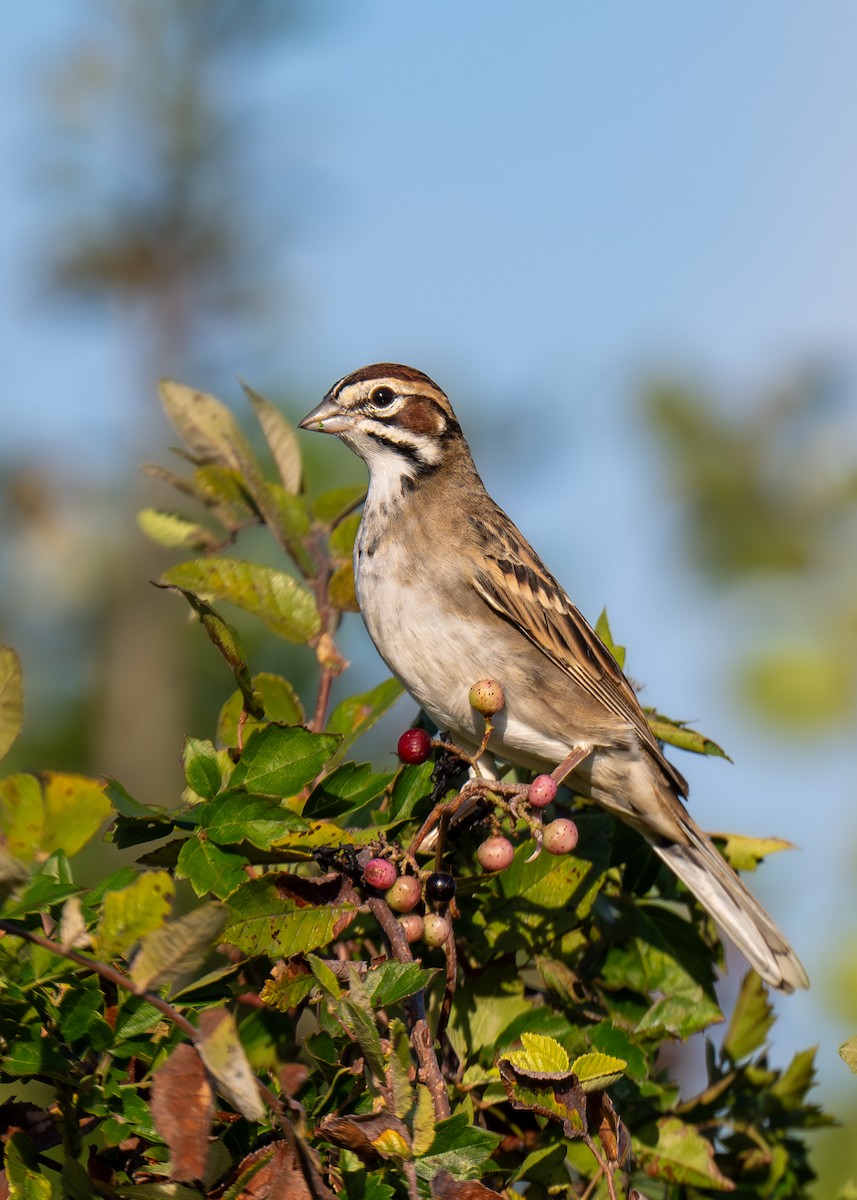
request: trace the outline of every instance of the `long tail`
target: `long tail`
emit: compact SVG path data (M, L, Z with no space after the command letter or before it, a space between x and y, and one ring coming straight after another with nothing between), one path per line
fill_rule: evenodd
M718 852L710 840L685 813L681 822L688 839L686 843L652 844L655 851L698 899L741 951L761 977L773 986L785 992L810 985L808 976L797 956L773 921Z

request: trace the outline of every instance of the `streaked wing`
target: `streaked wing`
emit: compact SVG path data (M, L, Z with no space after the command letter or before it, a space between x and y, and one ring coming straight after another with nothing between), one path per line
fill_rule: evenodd
M606 647L560 586L525 542L509 536L500 528L491 526L491 544L472 579L473 586L485 602L498 614L515 625L529 640L584 691L620 720L633 726L643 742L681 795L687 795L687 782L664 756L650 729L631 685Z

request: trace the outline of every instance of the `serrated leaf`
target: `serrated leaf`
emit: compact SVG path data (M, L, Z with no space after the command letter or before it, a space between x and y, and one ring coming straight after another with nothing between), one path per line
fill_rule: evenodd
M373 1007L382 1008L398 1003L426 988L437 973L436 969L424 968L419 962L401 963L391 959L371 969L364 978L363 985Z
M357 815L362 808L379 799L392 781L393 775L375 773L369 763L359 764L347 762L334 769L317 784L303 808L303 814L308 817L323 817L328 819L347 814L349 825L358 824Z
M567 1074L570 1068L570 1061L567 1051L556 1041L552 1038L524 1031L521 1035L522 1049L510 1050L505 1057L520 1070L542 1074Z
M212 532L203 526L180 515L169 511L149 507L138 512L137 520L139 528L153 542L168 549L181 548L199 550L211 549L217 545L218 540Z
M635 1140L635 1150L639 1161L648 1176L675 1184L684 1184L727 1192L734 1190L735 1185L722 1174L715 1161L713 1146L697 1129L673 1117L664 1117L657 1121L657 1140L652 1144L639 1138Z
M739 995L735 1003L727 1030L723 1038L722 1049L734 1064L749 1056L763 1044L774 1021L773 1010L761 979L753 970L744 977Z
M472 1124L466 1113L462 1112L437 1123L432 1143L425 1155L416 1161L417 1178L428 1184L437 1172L447 1170L457 1179L478 1178L501 1139L500 1134L490 1132Z
M302 727L287 727L271 724L254 731L247 740L230 779L230 789L242 788L255 793L286 797L296 794L316 777L338 749L340 739L333 735L312 733Z
M41 847L44 854L62 848L68 857L74 855L93 838L111 814L111 804L105 793L105 783L81 776L45 771L42 775L45 824Z
M220 904L210 903L196 908L186 915L151 932L144 938L130 969L130 977L137 988L144 990L156 989L169 982L175 982L193 974L202 965L218 939L226 922L228 913Z
M173 884L166 871L149 871L140 874L134 883L124 888L108 892L104 898L101 917L95 934L98 953L101 958L108 960L119 954L124 954L143 937L162 926L170 913L173 897Z
M431 795L432 787L431 781L435 764L430 758L424 764L404 766L400 769L395 779L390 797L390 817L394 820L403 820L411 818L420 806L426 804ZM428 808L424 810L427 815Z
M342 995L342 988L337 977L327 964L315 955L309 953L304 957L316 982L330 999L339 1000Z
M811 1047L794 1055L789 1065L771 1086L770 1092L788 1111L796 1111L804 1104L807 1093L813 1085L815 1078L815 1063L816 1047Z
M580 1056L571 1064L571 1070L577 1077L585 1092L602 1090L612 1084L623 1075L628 1063L623 1059L598 1052L591 1052Z
M259 698L265 717L258 719L251 717L244 721L243 734L245 743L251 733L262 724L271 722L283 725L299 725L304 723L304 713L299 697L290 683L278 675L267 673L261 673L252 677L251 684L253 694ZM238 722L245 705L242 694L239 689L231 695L220 710L217 726L217 742L222 746L235 746L238 735Z
M176 565L164 573L161 582L201 595L230 603L258 617L276 634L289 641L304 644L311 642L320 632L320 620L314 597L310 591L290 575L266 566L222 557L194 560Z
M245 884L229 898L229 919L223 934L224 941L236 946L249 955L264 954L273 959L294 957L327 945L347 926L357 913L357 905L348 901L313 904L284 897L277 887L275 876L265 876Z
M211 801L220 789L222 781L221 771L214 745L210 741L187 736L183 746L182 759L185 777L190 788L199 796Z
M203 1035L196 1043L196 1048L205 1066L216 1082L218 1091L249 1121L262 1121L266 1112L259 1094L258 1085L243 1048L233 1016L224 1009L205 1009L200 1013L199 1025Z
M333 710L327 724L327 732L341 735L342 739L340 753L346 749L377 722L376 721L397 701L404 691L403 687L397 679L391 677L367 692L346 698Z
M4 757L15 741L22 727L23 721L23 676L19 655L10 647L0 644L0 758Z
M241 385L253 408L265 437L284 487L291 493L299 493L301 489L302 477L301 455L296 431L277 407L242 380Z
M794 848L794 844L784 839L769 837L755 837L737 834L719 833L711 833L711 837L723 851L727 860L736 871L754 871L762 860L771 854Z
M283 806L277 798L253 795L248 796L245 792L231 790L222 794L207 804L201 814L200 826L209 840L225 847L238 846L245 842L263 850L269 850L274 841L288 831L299 831L308 829L307 822L298 814Z

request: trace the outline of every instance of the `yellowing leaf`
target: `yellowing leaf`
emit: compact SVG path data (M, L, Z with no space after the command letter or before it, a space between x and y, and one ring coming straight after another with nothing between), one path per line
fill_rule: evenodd
M853 1073L857 1074L857 1036L852 1036L840 1045L838 1053L843 1060Z
M567 1053L562 1045L554 1039L543 1035L525 1032L521 1034L522 1049L510 1051L506 1056L513 1065L520 1070L532 1073L545 1074L567 1073L570 1068L570 1061Z
M44 821L44 810L41 784L34 775L19 773L0 780L0 830L8 853L24 862L32 862L40 852Z
M200 1014L199 1023L203 1036L195 1045L205 1066L216 1082L217 1089L243 1116L252 1121L262 1121L266 1112L259 1095L257 1083L242 1045L234 1019L225 1009L207 1009Z
M0 646L0 759L6 754L18 736L23 722L23 685L21 664L18 654L9 646Z
M781 838L765 837L754 837L745 835L728 833L712 833L711 836L723 850L726 859L735 870L753 871L764 858L771 854L788 849L795 849L794 844Z
M213 547L217 540L213 534L203 526L177 514L154 508L146 508L139 512L137 518L138 525L142 532L152 541L167 548L184 548L200 550Z
M136 987L142 990L153 990L168 982L174 982L192 974L202 965L220 934L226 921L226 912L219 904L211 903L199 907L177 920L164 925L145 936L131 967L130 976Z
M97 833L100 827L112 814L112 806L105 792L106 783L77 775L48 772L43 774L44 830L41 849L46 855L60 848L69 856L74 855Z
M242 387L250 402L264 434L283 484L287 491L294 494L300 492L302 477L301 455L296 431L277 407L247 384L242 381Z
M571 1065L571 1070L577 1077L585 1092L604 1089L621 1077L627 1065L626 1060L599 1052L592 1052L579 1056Z
M97 948L100 956L108 959L118 954L123 954L147 934L163 925L170 912L173 895L173 887L169 874L165 871L144 872L128 887L107 893L104 899L101 918L96 933Z

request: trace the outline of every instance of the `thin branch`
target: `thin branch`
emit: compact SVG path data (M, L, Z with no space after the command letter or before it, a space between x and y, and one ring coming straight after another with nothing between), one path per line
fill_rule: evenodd
M434 1041L426 1018L424 994L422 990L412 998L411 1005L413 1020L411 1032L411 1041L420 1066L420 1072L432 1098L435 1119L439 1121L451 1116L449 1099L434 1049ZM380 925L389 942L392 951L397 961L405 963L415 961L402 929L391 910L384 900L378 897L371 897L367 902L367 906Z

